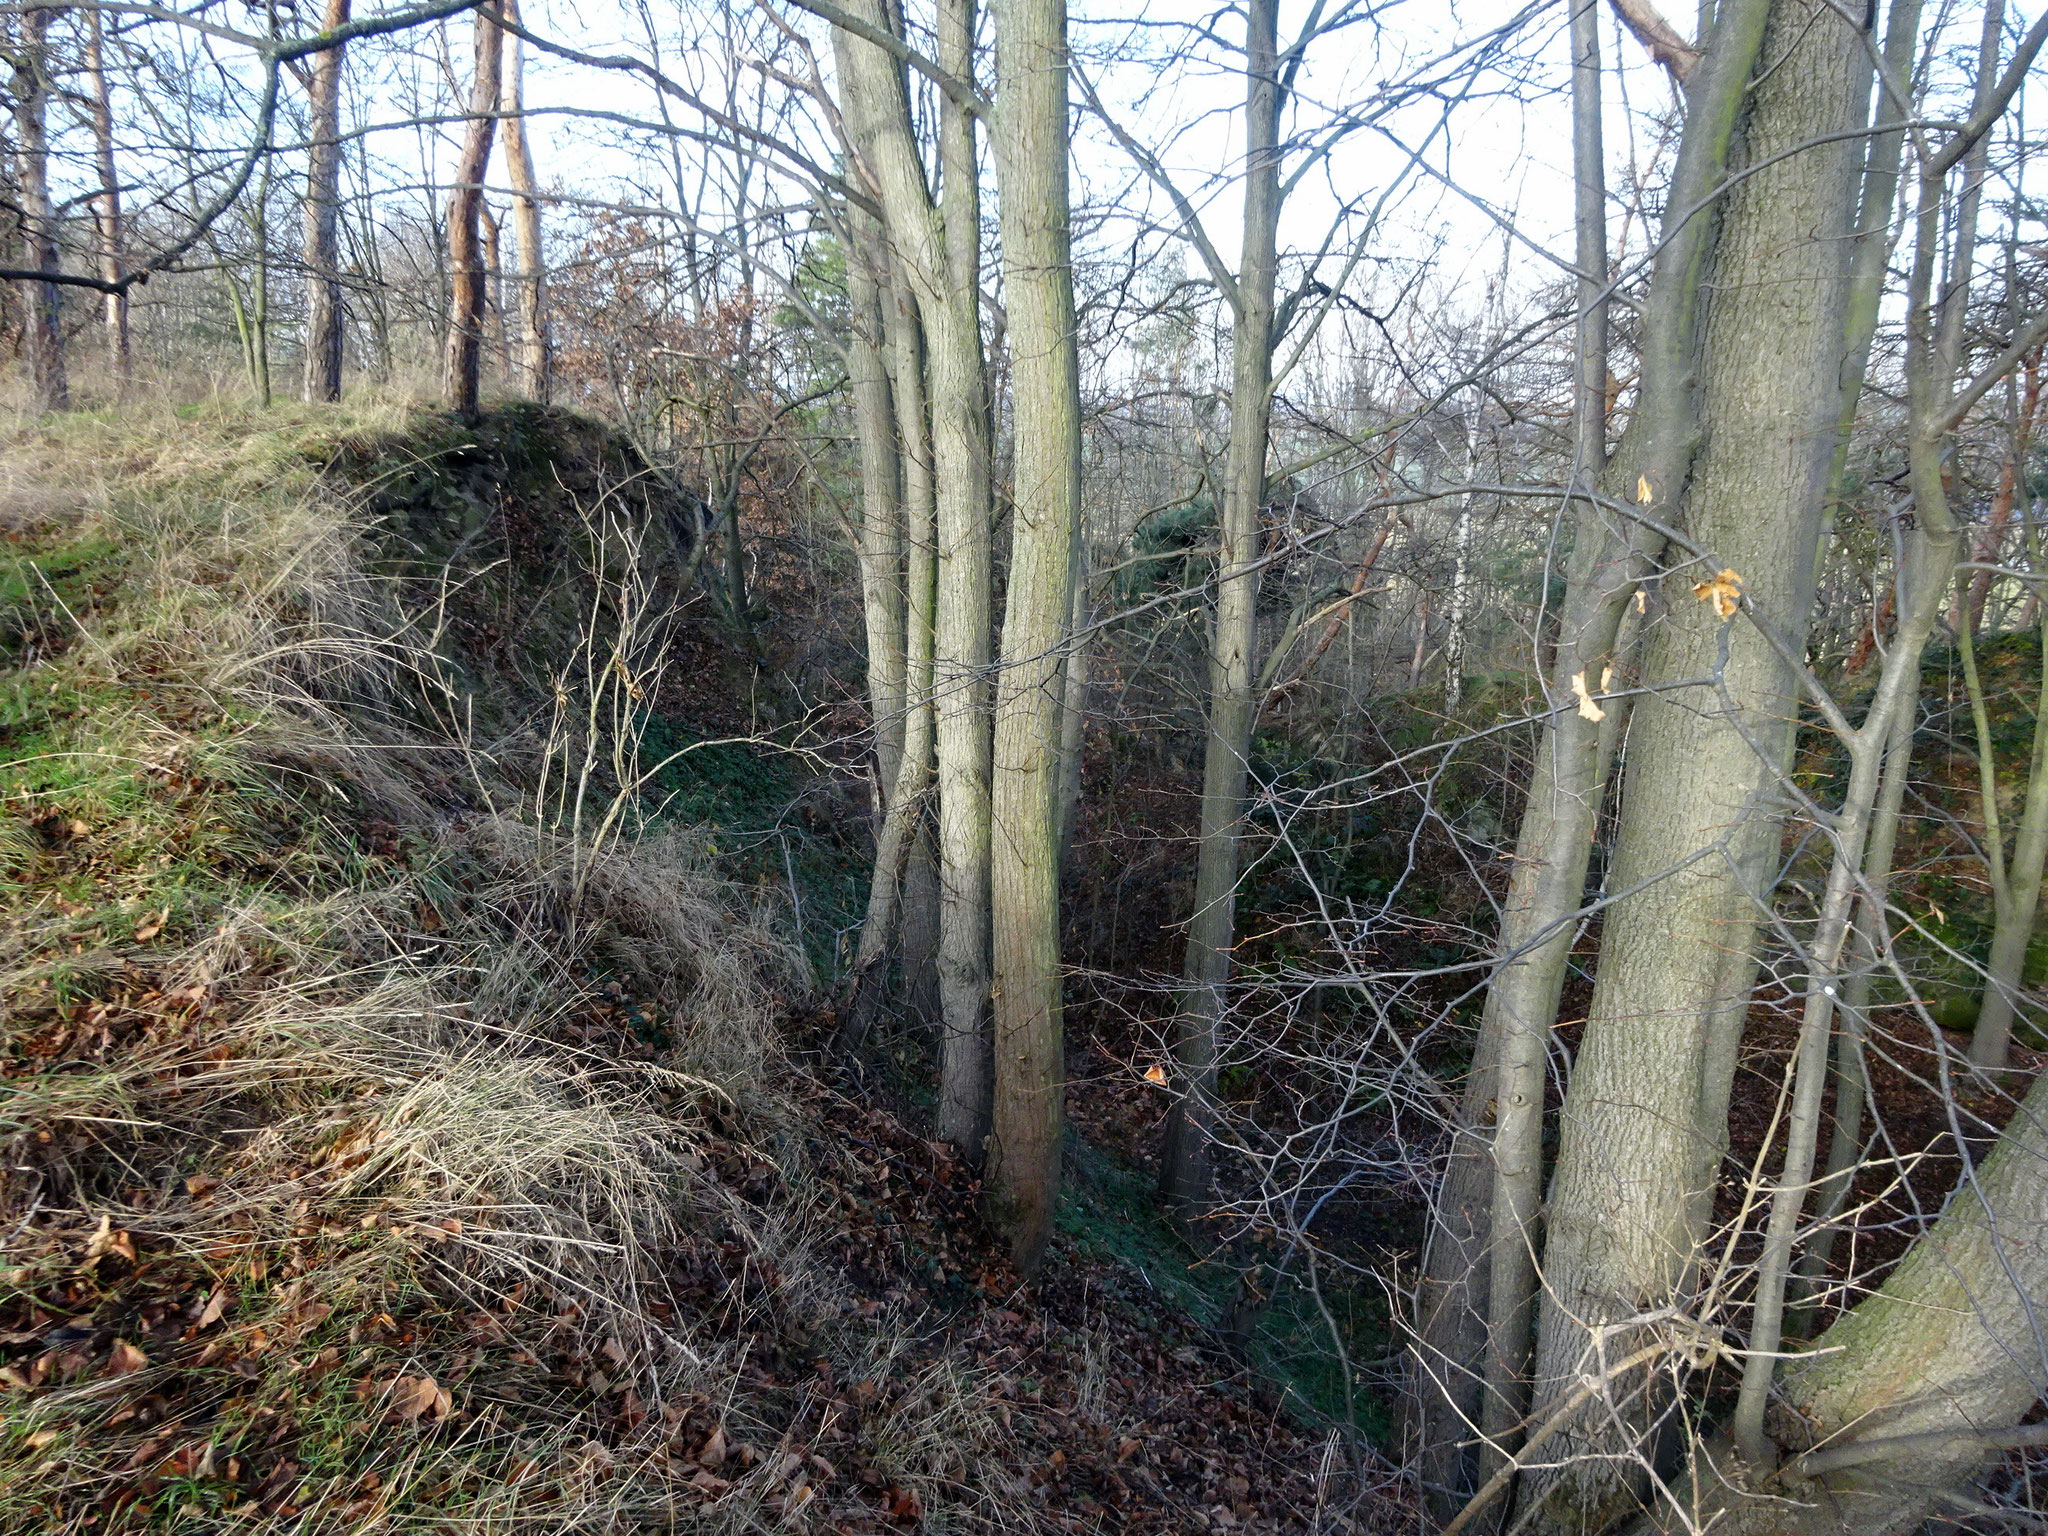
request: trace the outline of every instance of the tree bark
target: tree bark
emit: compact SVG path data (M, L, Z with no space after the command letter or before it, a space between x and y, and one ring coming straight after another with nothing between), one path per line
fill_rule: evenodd
M57 220L50 193L47 107L51 90L48 29L55 7L30 3L21 9L14 77L14 101L16 176L27 265L38 272L61 271ZM70 401L61 318L61 287L54 282L31 282L25 285L25 317L33 401L39 411L68 410Z
M995 130L1015 425L1013 525L995 719L990 841L997 850L991 883L995 1078L987 1189L990 1214L1021 1271L1035 1270L1050 1237L1060 1175L1064 1082L1058 906L1063 666L1072 610L1072 579L1080 497L1080 411L1070 235L1066 0L995 0L998 84Z
M1868 62L1855 31L1815 0L1774 0L1743 140L1751 173L1728 193L1702 341L1701 444L1684 500L1685 528L1712 561L1672 579L1672 609L1647 637L1644 697L1631 718L1630 766L1609 887L1625 894L1606 913L1595 996L1564 1107L1551 1198L1536 1376L1536 1418L1558 1408L1591 1364L1598 1328L1610 1358L1635 1351L1655 1337L1626 1320L1686 1300L1694 1286L1726 1132L1726 1107L1755 968L1752 940L1777 853L1777 790L1797 716L1796 681L1775 650L1721 601L1691 601L1682 586L1728 570L1756 621L1799 649L1811 612L1816 547L1838 412L1856 162L1846 129L1862 124ZM1632 1502L1658 1372L1613 1385L1614 1408L1588 1406L1565 1432L1561 1470L1538 1483L1538 1531L1596 1529ZM1717 44L1743 13L1731 3L1717 26Z
M1175 1022L1176 1098L1168 1115L1159 1189L1170 1210L1184 1223L1202 1215L1210 1204L1218 1033L1223 1021L1235 928L1235 900L1249 751L1256 714L1256 614L1271 398L1280 178L1277 0L1249 0L1246 10L1246 152L1243 225L1232 339L1231 430L1224 472L1215 607L1209 657L1209 702L1196 881L1183 963L1183 995Z
M469 106L469 123L448 206L448 263L451 297L442 389L448 406L465 419L478 415L487 276L480 235L483 186L492 147L499 99L502 46L493 0L483 0L476 9L474 28L474 69Z
M1418 1286L1413 1416L1429 1498L1446 1519L1472 1490L1480 1461L1475 1430L1486 1428L1504 1443L1524 1393L1519 1377L1536 1277L1531 1228L1540 1193L1544 1070L1603 798L1602 742L1612 742L1618 709L1590 702L1619 660L1617 640L1627 613L1663 542L1656 534L1587 500L1577 504L1559 636L1545 685L1550 706L1525 806L1487 1001ZM1604 451L1607 364L1596 295L1605 288L1604 177L1597 137L1597 54L1587 53L1594 19L1575 8L1575 153L1582 319L1576 368L1576 480L1643 507L1661 523L1673 518L1698 442L1696 360L1703 285L1723 215L1713 196L1727 174L1739 113L1761 43L1769 0L1734 2L1693 82L1644 324L1640 389L1633 417L1611 466ZM1597 386L1597 407L1583 395Z
M546 268L540 204L530 140L524 116L523 71L523 39L510 31L504 33L503 89L504 145L507 173L513 192L511 215L519 267L513 281L518 338L513 358L515 386L530 399L544 404L550 399L552 349L547 316ZM517 25L520 19L517 0L502 0L505 19Z
M85 60L95 145L95 159L100 191L93 201L100 277L109 284L119 283L124 274L125 231L114 143L112 102L105 65L103 21L97 8L86 12L86 43ZM128 294L125 290L103 294L103 328L106 336L111 375L117 397L126 395L133 381Z
M978 1159L991 1126L994 1061L990 1014L991 732L988 671L991 660L992 574L992 503L987 382L979 320L981 215L973 120L951 97L940 98L941 225L949 317L933 378L934 443L939 469L938 534L939 592L935 652L939 768L940 941L938 972L942 1025L940 1135ZM940 0L937 31L938 63L955 78L972 79L973 0Z
M979 323L979 202L973 162L971 122L950 100L941 134L944 208L933 198L912 136L908 92L899 62L873 42L848 37L840 103L855 145L885 209L889 238L924 328L927 349L938 572L934 672L938 792L940 1063L938 1132L978 1160L987 1131L992 1068L988 1027L989 777L991 744L986 675L990 661L991 513L985 379ZM959 0L948 0L940 15L940 65L957 70L967 62L972 21ZM855 0L849 11L873 29L892 30L880 0Z
M308 95L310 154L305 211L304 259L307 287L307 314L301 397L308 401L332 401L341 398L345 313L341 284L339 245L341 146L339 139L340 90L345 54L343 45L312 55ZM321 30L330 32L348 22L352 0L325 0Z

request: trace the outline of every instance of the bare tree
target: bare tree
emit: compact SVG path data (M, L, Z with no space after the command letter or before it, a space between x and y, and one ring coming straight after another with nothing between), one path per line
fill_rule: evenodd
M95 163L100 189L94 201L96 252L101 277L108 287L101 300L112 378L117 394L125 392L132 382L132 366L128 292L120 286L123 274L124 234L120 185L114 145L114 113L105 57L104 25L98 8L86 11L85 65L95 150Z
M57 7L32 2L21 7L13 61L16 184L19 191L24 242L29 267L36 273L56 274L60 269L57 220L50 187L48 104L54 89L48 27ZM61 313L61 287L51 280L35 279L26 284L26 325L32 387L37 408L48 411L67 409L70 401Z
M1012 536L996 700L991 820L994 1079L988 1184L991 1213L1021 1269L1034 1270L1049 1240L1060 1177L1065 1082L1058 908L1063 679L1080 496L1081 429L1068 184L1068 65L1065 0L996 0L998 71L995 132L1015 427Z
M502 44L494 0L482 0L475 9L472 77L466 135L448 205L448 264L451 292L442 389L449 406L462 416L474 416L478 411L487 279L480 229L484 182L493 142L501 83Z
M310 151L304 216L307 304L302 397L309 401L338 399L341 395L345 317L341 280L339 244L341 150L339 124L345 48L339 45L314 55L309 70L308 93ZM351 0L326 0L321 29L330 33L349 22Z
M546 266L539 195L525 111L523 37L508 28L503 34L504 46L502 105L505 161L513 193L512 220L518 254L518 270L513 279L518 332L513 371L518 388L532 400L545 403L550 397L551 375L546 288ZM517 0L503 0L503 13L514 28L521 24Z

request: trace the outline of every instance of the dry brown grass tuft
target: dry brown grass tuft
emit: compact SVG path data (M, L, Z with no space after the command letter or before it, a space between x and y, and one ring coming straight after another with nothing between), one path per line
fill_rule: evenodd
M457 1517L466 1529L605 1529L686 1519L716 1530L784 1529L820 1496L820 1476L767 1449L779 1407L752 1408L740 1358L752 1324L812 1331L841 1309L835 1282L810 1262L801 1162L787 1146L777 1021L805 974L775 915L727 888L688 831L638 832L629 817L598 845L537 824L503 763L482 760L467 736L459 671L433 646L434 620L369 568L351 508L322 490L313 467L332 419L66 425L16 438L23 474L54 491L11 525L23 575L11 589L9 744L33 746L7 772L1 853L20 877L0 918L7 1060L0 1305L7 1415L0 1437L0 1528L389 1531ZM937 1385L904 1413L905 1480L924 1443L967 1454L972 1390ZM705 1404L765 1442L721 1476L678 1455L679 1436L700 1440ZM707 1312L701 1274L714 1259L739 1275Z

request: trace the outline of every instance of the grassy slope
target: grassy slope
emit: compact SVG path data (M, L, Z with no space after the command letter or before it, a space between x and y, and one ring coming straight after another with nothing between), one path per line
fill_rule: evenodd
M1038 1296L1024 1298L982 1247L968 1173L887 1115L826 1092L785 1056L809 973L754 881L733 884L701 835L648 817L622 792L667 656L704 651L676 614L678 561L655 487L594 426L515 411L471 433L433 416L216 410L138 424L79 418L10 435L0 578L0 1029L0 1224L0 1531L515 1529L1247 1529L1342 1528L1356 1490L1186 1325L1131 1294L1136 1270L1083 1244L1062 1250ZM761 790L722 758L712 773L653 787L716 807L722 773L746 802Z

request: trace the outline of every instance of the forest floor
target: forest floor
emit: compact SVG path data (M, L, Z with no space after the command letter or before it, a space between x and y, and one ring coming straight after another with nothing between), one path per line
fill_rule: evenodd
M780 876L826 907L846 896L858 829L839 798L717 741L773 720L743 655L694 616L656 636L667 668L644 688L604 649L625 581L659 613L687 551L619 529L674 527L664 494L600 428L524 411L473 428L395 410L199 409L12 429L0 493L0 984L5 994L0 1193L0 1532L501 1530L1338 1532L1389 1529L1406 1518L1397 1477L1304 1367L1219 1324L1237 1273L1202 1265L1155 1214L1121 1123L1147 1112L1138 1086L1076 1094L1075 1178L1043 1273L1021 1286L980 1225L971 1171L920 1132L914 1101L849 1084L822 1065L818 937L831 914L793 915ZM559 725L562 698L654 745L702 746L648 816L619 763L578 761ZM717 820L775 802L774 836ZM1384 1412L1344 1384L1351 1416L1384 1433Z

